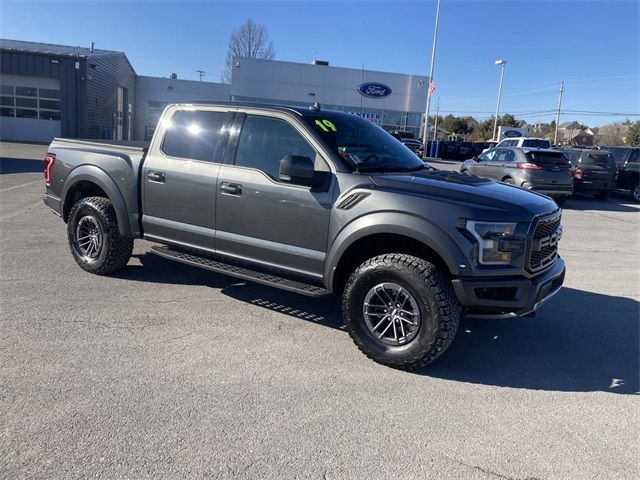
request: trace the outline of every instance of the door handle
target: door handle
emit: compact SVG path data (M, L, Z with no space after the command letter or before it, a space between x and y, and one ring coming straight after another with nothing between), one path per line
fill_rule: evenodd
M242 186L238 184L234 184L225 182L223 182L220 187L221 192L229 195L233 195L238 196L242 195Z
M152 181L162 183L166 182L165 181L165 176L164 172L161 172L151 171L147 173L147 178Z

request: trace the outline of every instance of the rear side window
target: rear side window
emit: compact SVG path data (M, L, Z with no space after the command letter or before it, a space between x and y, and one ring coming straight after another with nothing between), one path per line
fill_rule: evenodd
M562 152L537 152L533 151L531 152L527 152L525 155L530 162L540 166L558 166L569 165L569 160L563 156Z
M550 142L546 140L525 140L524 139L522 147L535 148L551 148Z
M177 111L172 117L166 131L161 150L167 155L187 159L213 162L217 144L220 137L226 114L225 112L202 111Z
M275 179L279 178L280 159L288 155L306 156L314 161L316 152L294 127L282 120L273 118L249 115L245 120L239 140L235 165L258 169Z

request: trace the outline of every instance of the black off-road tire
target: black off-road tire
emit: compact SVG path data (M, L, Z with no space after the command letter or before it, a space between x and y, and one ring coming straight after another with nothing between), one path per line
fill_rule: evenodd
M365 355L378 363L402 370L413 370L426 366L440 356L452 343L458 328L461 312L461 307L454 293L450 282L443 272L432 264L420 258L405 254L385 254L368 260L358 267L350 277L343 292L342 307L344 321L350 335L357 346ZM365 321L363 307L365 296L373 287L384 282L392 282L409 291L417 302L421 316L421 324L414 338L404 345L388 345L374 336Z
M101 197L87 197L81 199L72 207L67 224L68 241L73 258L80 267L88 272L100 275L112 273L122 269L128 262L132 254L134 242L133 238L122 237L118 230L117 218L112 204L109 199ZM90 259L83 255L77 241L77 226L79 221L87 216L93 218L101 228L102 242L100 250L95 258Z
M630 190L631 197L635 203L640 203L640 182L637 182Z

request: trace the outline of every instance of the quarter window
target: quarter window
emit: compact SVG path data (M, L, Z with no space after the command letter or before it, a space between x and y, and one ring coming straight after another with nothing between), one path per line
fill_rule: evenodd
M177 111L171 118L170 123L166 130L161 150L167 155L187 159L213 162L217 144L220 137L226 116L226 112L202 111Z
M275 179L279 178L280 159L288 155L294 155L305 156L315 160L316 152L294 127L282 120L258 116L247 116L239 140L235 164L241 166L258 169Z

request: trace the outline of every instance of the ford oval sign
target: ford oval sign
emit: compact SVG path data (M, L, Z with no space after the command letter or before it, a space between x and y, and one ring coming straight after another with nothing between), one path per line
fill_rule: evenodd
M518 131L514 130L507 130L503 132L503 135L506 137L521 137L522 135L522 133Z
M364 83L359 85L357 89L360 94L366 97L373 98L383 98L391 94L392 92L391 88L383 84L379 83Z

